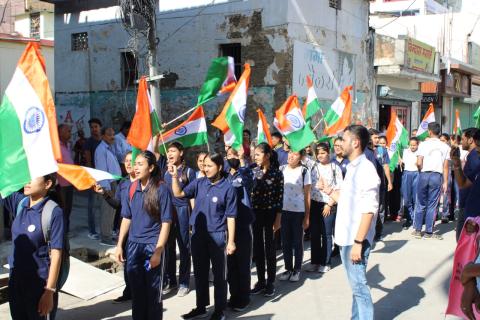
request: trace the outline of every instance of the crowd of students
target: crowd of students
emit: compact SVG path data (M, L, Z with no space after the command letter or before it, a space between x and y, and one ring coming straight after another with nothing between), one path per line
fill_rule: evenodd
M210 264L213 275L214 293L214 310L209 319L224 319L226 307L240 312L248 307L251 297L257 295L274 296L277 277L276 249L280 240L285 269L278 275L278 281L300 281L302 271L327 273L331 268L333 256L338 252L347 271L354 298L352 313L373 318L373 306L365 278L368 255L374 240L381 240L385 218L400 221L405 218L404 229L414 226L413 237L440 240L442 235L433 232L441 198L441 220L446 223L453 218L453 209L458 208L458 224L475 212L467 209L478 202L477 168L480 164L476 150L480 135L477 129L465 130L460 141L440 134L440 127L436 122L429 125L429 138L421 143L413 136L397 169L403 174L394 176L390 169L386 138L377 131L359 126L348 126L343 137L337 137L330 143L322 142L299 151L292 151L279 133L272 133L274 148L264 142L257 145L250 143L250 131L244 130L245 146L238 151L227 146L225 154L201 152L197 153L195 170L186 164L184 147L178 142L170 143L163 154L145 151L137 155L132 166L132 154L126 140L130 123L125 123L117 136L111 128L102 128L98 118L90 122L91 138L76 141L74 150L83 154L70 157L69 150L70 130L61 124L59 131L65 160L93 167L127 177L118 183L102 182L89 191L88 219L89 237L106 245L116 245L116 259L125 263L125 291L114 302L132 301L132 319L161 319L163 310L162 296L175 290L181 298L189 293L192 264L196 294L196 306L182 317L186 319L205 318L210 304L209 285ZM13 250L10 283L11 288L10 303L13 319L43 319L50 312L50 320L54 317L58 300L59 253L64 247L62 233L68 233L73 191L67 180L60 183L59 206L54 207L49 240L43 238L41 215L56 183L55 175L49 175L26 184L23 193L18 192L1 201L7 209L17 214L12 226ZM396 214L389 210L388 193L401 181L394 181L397 176L401 177L402 209ZM101 235L96 234L93 206L97 200L101 201ZM311 239L311 263L304 267L304 237ZM252 286L251 272L253 260L258 277ZM177 246L179 250L179 267L177 280ZM23 290L31 283L35 284L32 290ZM33 259L36 263L17 263Z

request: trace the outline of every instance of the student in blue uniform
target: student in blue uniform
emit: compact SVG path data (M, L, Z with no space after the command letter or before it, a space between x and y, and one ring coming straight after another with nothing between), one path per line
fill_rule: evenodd
M129 188L128 198L122 202L122 220L116 252L116 257L119 262L125 262L123 248L128 233L127 253L128 259L126 264L128 279L130 285L132 297L132 319L137 320L144 320L163 319L162 289L161 291L164 264L164 251L170 229L173 209L171 195L167 185L161 179L161 172L156 163L157 159L151 151L144 151L137 156L135 160L134 169L137 180L133 182Z
M95 187L95 191L103 196L105 201L111 206L115 209L121 211L123 201L128 201L129 197L129 189L132 182L136 179L134 171L132 165L132 152L130 151L126 153L126 154L123 162L127 176L125 179L120 181L115 191L115 195L113 197L110 191L105 191L98 183ZM125 287L122 295L114 299L112 302L116 304L125 302L131 300L131 292L126 268L124 268L124 275ZM126 245L128 241L128 233L123 247L124 253L124 259L127 260L126 251Z
M226 180L223 165L224 158L219 154L209 154L204 161L204 168L206 177L198 179L181 190L178 172L176 166L169 165L168 169L172 177L172 190L175 197L195 198L195 204L190 221L190 225L192 229L191 246L195 279L196 295L196 307L189 313L182 315L182 319L193 319L207 316L206 307L210 304L209 297L209 266L211 261L214 281L215 310L211 316L210 320L225 320L224 311L227 303L226 252L229 256L235 252L235 218L237 214L237 197L235 191L230 182Z
M202 151L198 153L196 157L196 162L198 170L196 173L196 178L198 178L205 177L204 166L204 160L208 153L204 151Z
M189 290L191 264L190 247L189 221L191 210L191 206L189 199L173 197L173 203L176 213L173 220L172 231L169 236L166 254L166 270L167 286L162 293L166 294L177 288L176 269L176 247L175 240L176 238L180 253L179 278L179 289L177 295L182 297L188 294ZM178 172L180 187L183 188L196 179L195 171L184 163L184 148L182 144L178 142L172 142L167 149L167 160L169 164L175 166ZM164 176L164 180L171 189L172 183L172 175L167 171Z
M235 189L237 196L237 212L235 236L235 242L236 248L235 252L227 257L227 277L230 293L229 307L236 311L244 311L250 302L251 272L252 250L253 235L252 234L252 224L254 220L254 215L251 204L250 197L253 184L253 172L246 164L243 147L238 152L230 147L227 152L227 160L231 169L227 178Z
M13 320L32 320L55 319L58 302L57 282L59 275L61 264L62 251L64 247L64 228L65 224L62 210L58 205L53 208L51 219L49 237L49 244L47 244L42 228L42 215L45 204L51 197L50 191L54 188L56 181L56 174L51 174L34 179L24 186L24 193L16 192L1 201L9 212L16 214L12 224L12 253L8 259L10 268L9 285L9 298L10 312Z

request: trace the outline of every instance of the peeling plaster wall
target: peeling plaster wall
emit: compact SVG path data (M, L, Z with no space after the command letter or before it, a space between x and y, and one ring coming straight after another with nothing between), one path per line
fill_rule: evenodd
M367 77L366 50L364 41L368 33L368 2L360 0L345 1L335 23L335 10L328 7L328 0L253 0L245 1L232 0L207 8L195 8L157 13L158 69L167 76L162 82L161 98L163 119L168 120L195 104L199 86L203 81L211 59L218 56L220 44L241 43L242 62L251 63L252 72L246 120L246 127L256 133L257 111L258 106L265 111L268 120L272 121L274 111L292 92L293 40L311 42L311 34L306 31L303 20L312 29L315 40L324 45L357 55L357 88L361 109L355 116L364 122L369 113L365 109L368 104L370 88ZM118 125L120 119L127 118L133 113L135 102L134 91L121 89L121 52L126 50L132 43L118 20L119 12L115 1L85 1L84 7L79 8L71 5L67 7L57 6L55 21L57 104L73 104L90 105L91 115L100 117L108 124ZM89 32L89 50L85 52L71 52L71 32ZM212 120L220 111L225 99L218 98L206 106L207 119ZM301 1L301 16L293 5ZM140 62L140 70L145 72L145 64ZM145 44L139 43L137 47L141 48ZM352 19L353 12L357 17Z

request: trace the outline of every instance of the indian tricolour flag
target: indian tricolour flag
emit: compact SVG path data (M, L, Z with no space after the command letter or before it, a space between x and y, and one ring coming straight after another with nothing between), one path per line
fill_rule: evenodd
M203 107L200 106L191 114L189 118L182 123L176 127L170 130L165 133L161 134L161 138L160 143L164 144L159 147L159 151L162 153L166 153L167 148L168 144L174 141L180 142L185 148L194 146L203 145L208 143L207 128Z
M301 110L299 106L298 98L294 95L291 95L286 101L275 113L274 125L281 134L288 140L291 151L297 152L303 149L315 140L315 136L312 130L306 124Z
M408 147L409 141L409 136L408 132L398 118L396 112L392 110L389 124L387 130L386 135L388 146L388 151L390 158L390 170L394 171L397 166L405 148Z
M58 171L57 160L61 162L61 154L59 145L55 107L45 70L45 63L37 44L28 43L16 67L13 77L6 89L0 108L0 192L3 198L20 189L31 180Z
M352 99L350 93L353 87L348 85L343 91L340 96L334 102L326 113L324 118L326 126L324 133L329 136L334 136L338 134L344 130L350 123L351 119L352 107Z
M233 57L219 57L212 60L211 64L207 73L204 83L201 87L197 103L197 106L203 105L218 95L233 91L236 84L234 60Z
M307 76L306 78L308 91L304 106L302 111L305 121L308 122L312 116L318 112L321 108L321 106L316 95L311 77Z
M264 143L262 142L268 143L272 148L273 144L271 138L271 136L266 118L261 109L257 109L257 111L259 118L257 126L258 131L257 132L257 144Z
M428 136L428 125L433 122L435 122L434 106L431 102L427 111L417 131L416 135L418 139L422 141L426 139Z
M453 134L456 135L460 136L462 135L462 131L460 119L460 112L457 108L455 111L455 120Z
M248 91L250 76L250 68L249 64L245 64L243 73L220 114L212 124L223 132L225 144L228 146L232 146L235 150L239 150L243 142L243 131Z
M127 141L133 148L132 161L134 160L137 153L146 150L153 151L153 137L160 132L160 126L158 116L152 104L148 91L146 78L142 77L139 82L136 106L136 112L132 121L132 124L127 137Z
M89 189L93 186L100 181L109 180L118 180L122 178L122 177L114 175L104 171L82 166L75 165L69 164L64 164L58 163L58 171L57 173L70 183L77 189L81 191Z

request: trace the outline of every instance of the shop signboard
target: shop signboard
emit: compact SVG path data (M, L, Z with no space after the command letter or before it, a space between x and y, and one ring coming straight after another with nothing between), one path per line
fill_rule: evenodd
M411 69L427 73L434 73L435 55L435 48L429 45L415 39L411 38L406 38L405 57L405 67Z

